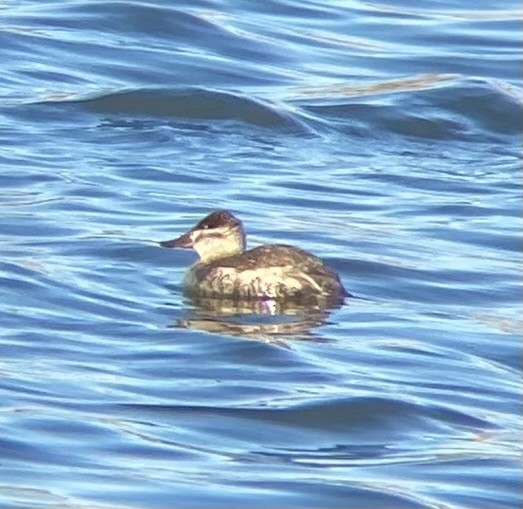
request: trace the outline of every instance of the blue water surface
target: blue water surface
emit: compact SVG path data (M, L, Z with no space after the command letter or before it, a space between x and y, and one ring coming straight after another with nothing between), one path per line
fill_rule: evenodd
M0 211L0 298L0 508L221 508L488 509L521 507L521 251L521 147L522 143L521 6L516 2L305 0L215 0L167 1L7 0L0 5ZM195 258L192 252L161 249L156 242L179 235L216 207L230 209L244 221L250 245L287 242L315 253L337 270L353 297L340 307L258 309L232 302L194 302L183 296L182 277Z

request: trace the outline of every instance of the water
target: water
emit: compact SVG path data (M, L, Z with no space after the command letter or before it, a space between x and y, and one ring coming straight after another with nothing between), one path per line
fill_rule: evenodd
M0 111L1 296L0 321L0 506L7 508L241 508L515 508L521 505L521 121L520 4L514 1L446 2L272 1L96 1L3 1L0 11L1 96ZM336 309L277 309L273 315L228 303L202 305L184 299L180 280L195 257L189 252L159 249L157 241L178 235L213 208L231 208L245 222L251 243L288 242L312 251L337 270L355 298Z

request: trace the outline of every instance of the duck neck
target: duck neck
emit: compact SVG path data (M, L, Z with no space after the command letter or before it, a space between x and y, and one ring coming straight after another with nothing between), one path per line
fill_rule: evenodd
M194 247L200 259L199 263L207 263L242 253L245 251L245 237L243 232L233 230L226 236L218 240L211 238L204 238L195 243Z

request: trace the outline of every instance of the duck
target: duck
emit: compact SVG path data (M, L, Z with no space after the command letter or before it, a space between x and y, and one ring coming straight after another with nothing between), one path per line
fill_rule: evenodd
M231 211L220 209L210 213L182 235L171 240L158 242L161 247L192 249L196 252L199 258L195 264L190 267L184 278L185 293L196 298L221 298L247 300L290 300L297 301L319 298L342 300L350 295L344 287L337 273L322 262L320 258L300 248L284 244L266 244L246 250L246 236L242 222Z

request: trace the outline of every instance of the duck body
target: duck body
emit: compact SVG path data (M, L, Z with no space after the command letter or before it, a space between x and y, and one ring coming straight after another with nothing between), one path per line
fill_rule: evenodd
M229 298L246 300L265 299L281 299L304 300L320 297L342 299L349 295L343 286L337 274L317 257L300 248L282 244L264 245L245 251L245 237L241 222L228 211L215 211L182 236L174 240L160 243L163 247L193 247L198 253L201 259L191 267L184 278L185 291L189 296L209 298Z
M238 254L206 263L200 261L190 268L184 280L187 293L207 297L225 296L242 299L261 299L265 298L280 299L302 299L312 295L347 295L337 275L318 258L301 249L286 245L263 245Z

